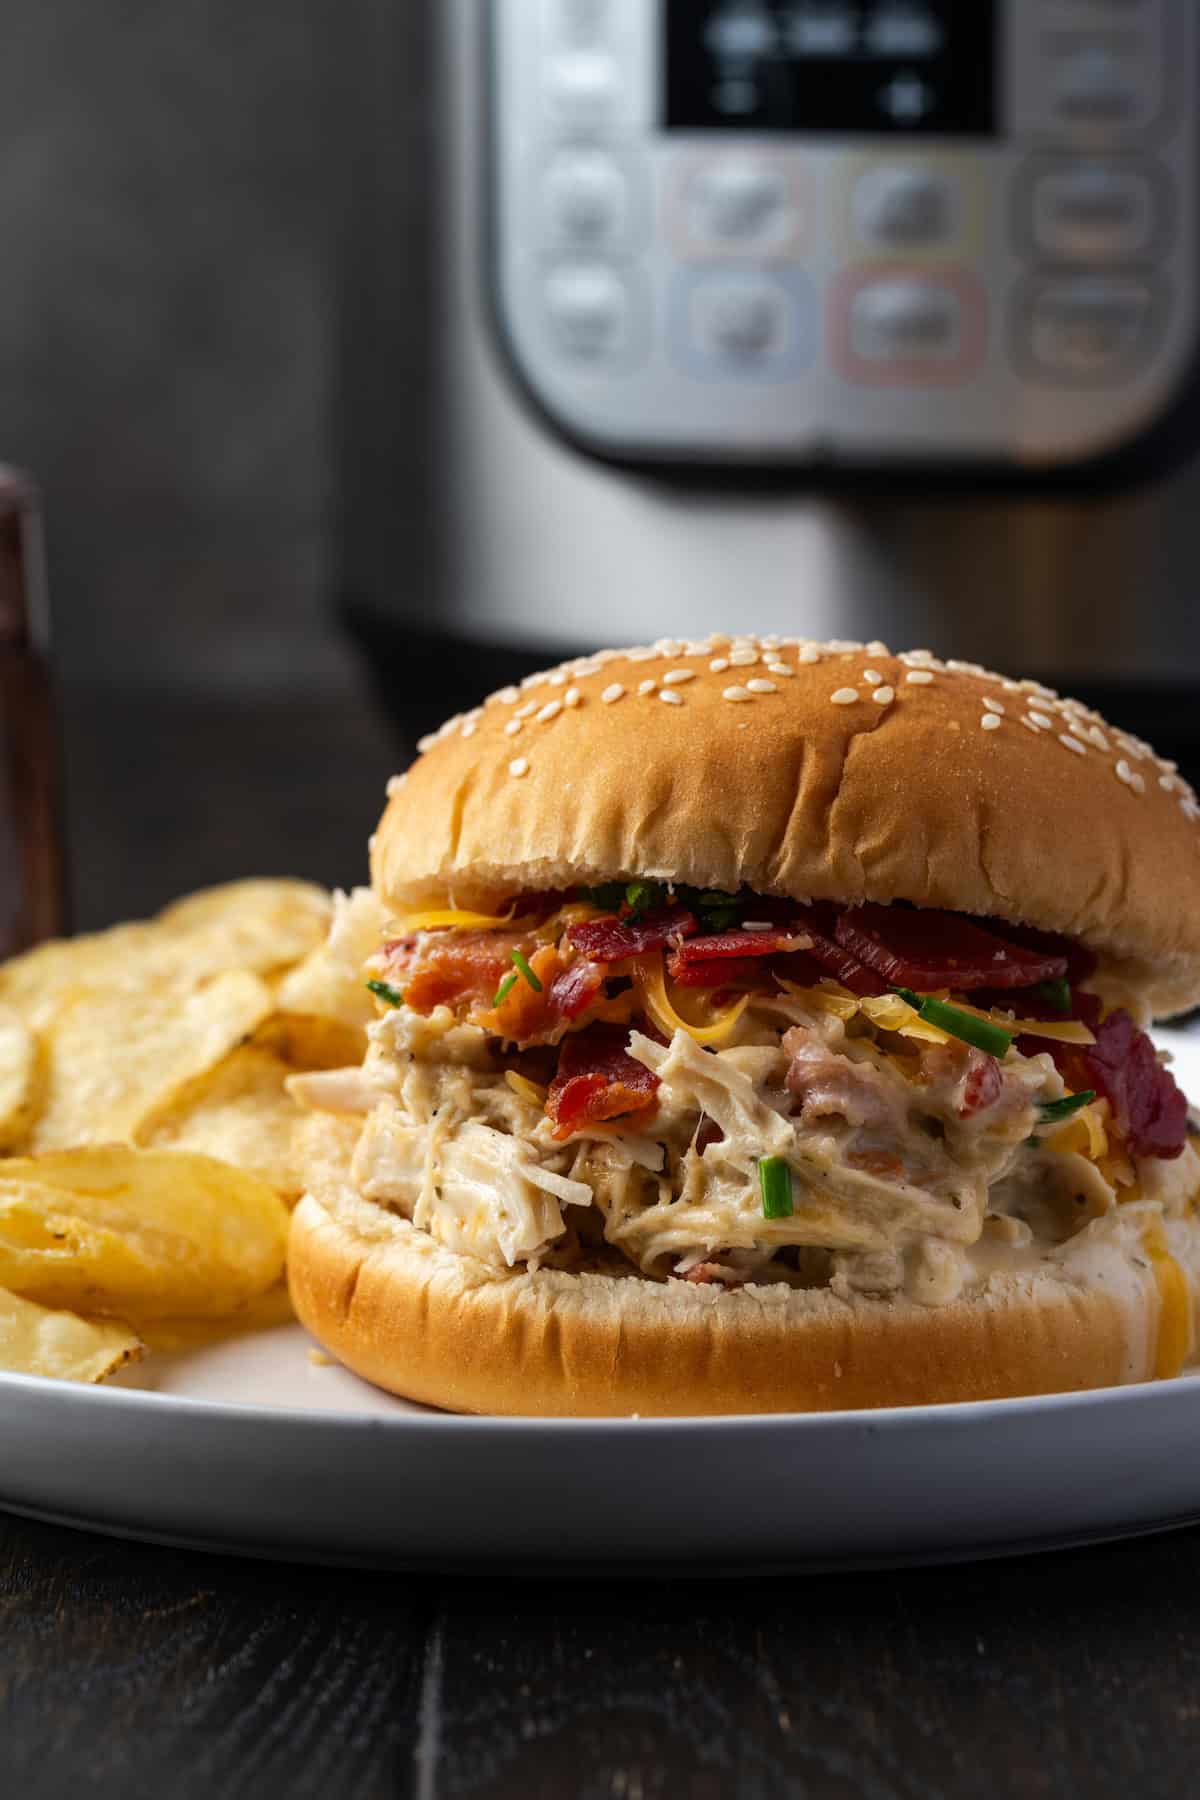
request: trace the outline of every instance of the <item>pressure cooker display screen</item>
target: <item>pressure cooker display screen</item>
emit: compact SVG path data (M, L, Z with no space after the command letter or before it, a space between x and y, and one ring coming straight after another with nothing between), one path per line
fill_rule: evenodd
M815 133L989 135L996 129L995 0L665 0L666 42L665 119L669 129L725 128Z

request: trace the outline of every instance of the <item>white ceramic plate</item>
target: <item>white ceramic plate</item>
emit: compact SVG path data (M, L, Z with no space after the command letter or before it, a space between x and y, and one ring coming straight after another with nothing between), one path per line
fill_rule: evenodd
M687 1562L715 1571L771 1565L855 1565L989 1555L1166 1528L1200 1518L1200 1379L1037 1399L827 1415L667 1421L489 1420L439 1415L379 1393L335 1365L313 1361L302 1329L288 1326L185 1354L150 1359L129 1374L140 1386L93 1388L0 1374L0 1507L102 1531L248 1554L375 1564L483 1564L534 1571L551 1564L616 1564L656 1569ZM1181 1080L1200 1096L1200 1052L1177 1037Z

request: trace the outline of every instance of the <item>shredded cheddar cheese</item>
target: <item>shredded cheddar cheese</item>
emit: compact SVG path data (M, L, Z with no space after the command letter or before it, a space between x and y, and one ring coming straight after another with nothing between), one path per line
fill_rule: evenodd
M1156 1379L1168 1379L1177 1376L1189 1359L1194 1341L1193 1310L1189 1283L1177 1259L1171 1254L1161 1222L1156 1222L1147 1226L1143 1234L1143 1246L1153 1268L1160 1299L1160 1311L1154 1372Z
M714 1046L727 1041L748 1003L750 996L746 993L726 1008L705 1007L710 1019L704 1024L693 1023L679 1013L667 990L661 952L639 957L632 967L633 980L645 1011L656 1027L668 1037L681 1030L699 1045Z

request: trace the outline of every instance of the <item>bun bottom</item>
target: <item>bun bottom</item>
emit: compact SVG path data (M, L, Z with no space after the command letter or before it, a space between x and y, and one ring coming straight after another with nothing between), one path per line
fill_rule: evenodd
M1074 1266L1050 1263L1033 1273L993 1275L979 1292L936 1309L903 1299L839 1298L829 1292L760 1285L732 1291L623 1274L501 1271L446 1248L402 1219L342 1188L302 1199L293 1216L288 1272L293 1302L302 1324L343 1364L378 1387L453 1412L543 1416L674 1416L860 1409L1077 1391L1145 1380L1159 1372L1160 1323L1165 1306L1151 1265L1118 1249ZM1191 1225L1188 1262L1200 1264L1200 1229Z

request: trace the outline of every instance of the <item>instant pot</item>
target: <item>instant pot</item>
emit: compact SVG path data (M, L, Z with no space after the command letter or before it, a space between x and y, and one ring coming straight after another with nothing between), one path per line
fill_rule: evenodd
M1199 10L1187 0L501 0L360 0L353 54L360 132L344 209L341 375L341 599L387 695L431 712L567 649L729 627L922 645L1073 686L1190 758L1200 627L1191 592L1200 528L1196 385Z

